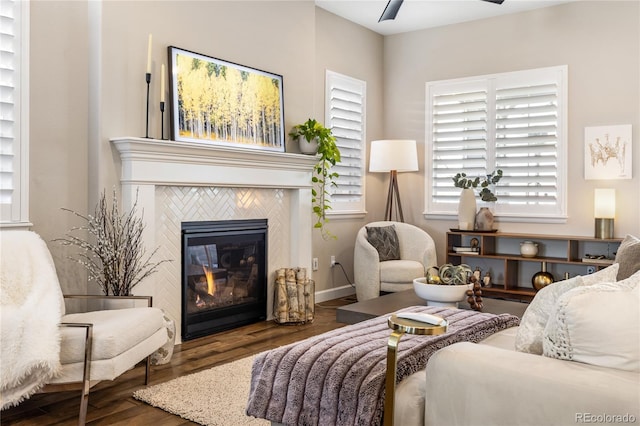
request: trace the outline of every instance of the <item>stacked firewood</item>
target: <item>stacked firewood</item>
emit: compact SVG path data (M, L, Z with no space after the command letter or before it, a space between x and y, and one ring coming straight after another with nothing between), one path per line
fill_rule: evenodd
M274 309L275 321L279 323L305 323L313 320L314 310L314 281L308 278L306 268L281 268L276 271L276 279L274 303Z

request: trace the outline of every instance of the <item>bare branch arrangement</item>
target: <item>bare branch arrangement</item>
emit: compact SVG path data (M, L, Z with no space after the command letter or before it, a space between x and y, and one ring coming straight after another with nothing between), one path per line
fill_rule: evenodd
M135 212L137 207L137 197L130 211L121 215L118 206L115 189L111 207L107 203L105 192L103 192L93 215L84 216L72 210L63 208L86 221L86 225L73 228L65 234L65 238L55 240L66 246L74 246L84 251L69 259L79 263L87 269L90 281L96 281L106 296L129 296L132 288L157 271L159 265L170 260L163 260L156 262L151 262L151 258L156 254L158 247L147 256L143 245L142 236L145 227L142 216L137 216ZM74 234L87 231L90 240L86 240Z

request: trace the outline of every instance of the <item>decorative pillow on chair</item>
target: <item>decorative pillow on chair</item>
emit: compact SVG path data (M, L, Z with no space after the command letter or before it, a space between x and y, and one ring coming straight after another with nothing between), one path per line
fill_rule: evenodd
M620 264L618 273L617 280L623 280L633 275L636 271L640 270L640 239L631 235L626 235L625 239L621 243L616 254L615 262Z
M518 351L541 355L543 351L542 340L543 342L543 333L552 311L559 297L566 292L576 287L592 285L603 282L615 282L618 271L618 264L614 264L593 274L582 276L577 276L567 280L556 282L539 290L522 317L522 319L516 335L515 346L516 350Z
M396 260L400 260L400 254L399 241L394 225L378 227L366 227L367 233L367 239L372 246L379 252L379 261Z
M590 286L575 288L561 295L545 328L543 340L543 356L636 372L640 372L640 336L638 332L640 313L640 271L625 280L612 283L603 283Z

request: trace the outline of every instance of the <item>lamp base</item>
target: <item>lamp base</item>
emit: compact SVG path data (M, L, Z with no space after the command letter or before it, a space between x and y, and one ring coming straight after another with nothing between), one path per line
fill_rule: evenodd
M595 238L604 239L610 239L614 238L614 218L595 218Z

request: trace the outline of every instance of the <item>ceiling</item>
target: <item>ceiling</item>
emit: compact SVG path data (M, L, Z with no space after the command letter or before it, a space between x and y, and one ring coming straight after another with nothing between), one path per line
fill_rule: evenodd
M521 12L534 9L547 7L576 0L506 0L500 5L485 1L475 0L405 0L394 20L378 21L389 0L315 0L316 5L334 14L361 25L383 35L389 35L492 17L501 15Z

